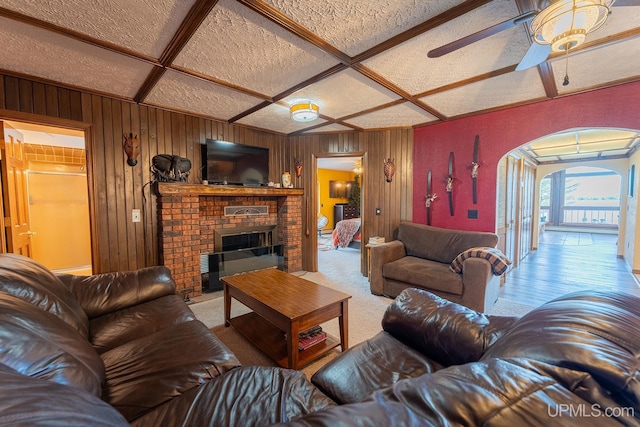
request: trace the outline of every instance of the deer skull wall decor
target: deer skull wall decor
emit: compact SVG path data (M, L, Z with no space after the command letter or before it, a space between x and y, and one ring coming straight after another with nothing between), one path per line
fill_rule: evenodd
M392 182L393 177L395 172L395 162L394 164L395 159L388 158L384 160L384 173L386 180L388 183Z
M140 153L138 136L131 133L127 136L125 133L123 136L123 148L127 156L127 165L134 167L137 163L137 158Z
M294 161L295 171L297 177L300 178L302 174L303 162L300 158L296 158Z

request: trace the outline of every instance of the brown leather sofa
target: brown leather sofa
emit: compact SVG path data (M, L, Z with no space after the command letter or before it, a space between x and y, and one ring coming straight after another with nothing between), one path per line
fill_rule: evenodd
M341 405L311 413L284 425L291 426L514 426L640 426L640 299L626 294L585 291L570 294L545 304L520 318L487 316L418 289L409 289L402 292L389 307L382 320L383 331L371 339L351 348L319 370L312 378L312 382Z
M451 301L462 304L472 309L483 312L491 308L498 298L500 284L500 276L495 274L491 262L484 258L470 257L463 260L461 274L452 271L450 267L458 255L471 248L478 247L494 248L498 242L498 236L494 233L454 230L407 222L401 222L397 231L397 239L380 245L370 247L370 273L369 277L371 294L384 295L394 298L403 290L409 288L417 288L427 290Z
M17 255L0 254L0 426L114 426L127 425L144 426L265 425L285 421L335 404L296 371L269 367L241 367L236 357L194 315L187 305L175 293L175 284L165 267L152 267L133 272L107 273L87 277L57 276L28 258Z

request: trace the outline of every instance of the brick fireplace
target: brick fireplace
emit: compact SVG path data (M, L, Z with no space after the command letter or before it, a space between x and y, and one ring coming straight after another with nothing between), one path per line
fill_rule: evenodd
M178 293L191 296L199 296L202 292L200 265L201 254L215 252L214 236L215 230L237 228L250 228L255 226L276 225L279 242L283 245L284 270L292 272L302 270L302 189L288 189L209 186L196 184L166 183L158 183L158 206L159 246L161 263L170 269L177 286ZM243 214L225 215L225 206L268 206L267 213L259 215Z

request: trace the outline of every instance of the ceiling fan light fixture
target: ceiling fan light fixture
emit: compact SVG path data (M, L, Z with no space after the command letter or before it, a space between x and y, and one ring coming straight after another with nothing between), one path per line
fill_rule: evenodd
M319 115L319 106L315 103L311 101L304 101L295 103L290 106L290 116L292 120L299 122L309 122L313 121L317 119Z
M535 43L551 45L552 51L563 52L578 46L584 42L587 34L601 27L606 20L614 0L559 0L550 2L533 20L530 26Z

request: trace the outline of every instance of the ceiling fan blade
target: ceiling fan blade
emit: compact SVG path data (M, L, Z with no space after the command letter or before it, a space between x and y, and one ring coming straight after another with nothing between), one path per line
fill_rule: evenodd
M437 48L428 52L427 56L430 58L436 58L454 51L495 34L523 23L526 23L530 21L537 15L538 11L530 11L511 19L464 37Z
M518 71L524 70L538 65L545 61L551 52L551 45L544 45L533 42L523 58L518 65L515 70Z

